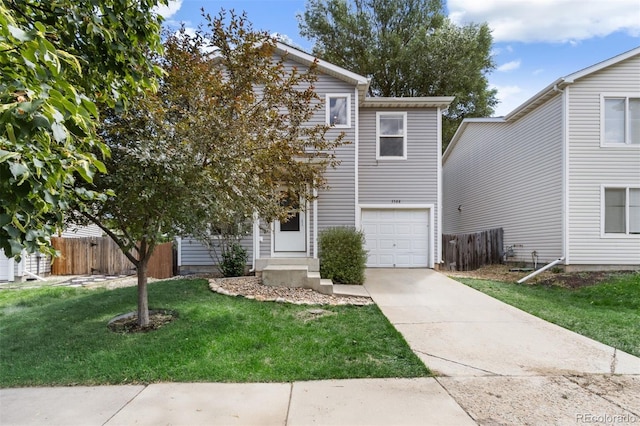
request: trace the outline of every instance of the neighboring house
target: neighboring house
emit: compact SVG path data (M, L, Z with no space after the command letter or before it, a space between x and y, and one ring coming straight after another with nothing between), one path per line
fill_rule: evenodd
M263 259L318 258L318 233L329 227L348 226L364 230L369 267L432 267L441 262L440 236L441 232L441 113L454 98L448 97L401 98L366 98L369 83L368 79L320 59L318 63L319 77L315 87L325 106L316 115L312 123L326 123L333 126L326 136L332 138L343 132L350 144L337 148L336 154L342 164L325 172L330 189L319 191L317 199L301 202L302 209L287 223L254 223L253 232L242 243L247 250L252 267L263 268L268 262ZM208 270L215 266L205 247L195 240L184 238L179 240L178 263L182 272ZM290 66L307 66L315 60L313 56L283 44L278 44L278 55L286 54Z
M640 47L557 80L503 118L464 119L443 157L444 211L444 230L446 234L470 233L501 226L504 230L504 243L511 260L530 262L536 257L542 264L563 257L567 270L608 269L635 269L640 267Z
M39 253L31 254L24 254L19 262L12 259L7 258L2 250L0 250L0 282L7 282L22 281L32 278L36 278L33 275L42 277L51 274L51 257ZM90 224L90 225L78 227L70 227L61 233L60 237L70 238L74 238L98 236L102 236L104 232L96 225Z

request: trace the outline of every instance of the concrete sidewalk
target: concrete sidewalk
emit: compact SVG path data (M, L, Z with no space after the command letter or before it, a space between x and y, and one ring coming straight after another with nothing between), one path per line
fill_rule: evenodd
M186 383L155 384L147 386L116 386L0 389L0 425L62 425L66 426L115 425L311 425L475 425L473 421L433 378L413 379L366 379L264 384Z
M640 424L640 359L536 318L430 270L375 269L367 271L366 289L387 317L404 336L413 350L438 376L434 378L337 380L270 384L172 383L130 386L0 389L0 425L311 425L515 425Z
M438 375L436 379L478 424L494 424L573 425L583 423L640 424L640 359L552 324L505 304L434 271L416 270L377 269L367 271L366 288L385 315L403 335L413 350Z

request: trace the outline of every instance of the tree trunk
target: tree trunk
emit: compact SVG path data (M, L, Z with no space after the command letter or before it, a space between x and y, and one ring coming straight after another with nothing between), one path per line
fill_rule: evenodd
M137 266L138 290L138 323L140 327L149 327L149 310L148 305L147 282L147 273L148 257L144 255Z

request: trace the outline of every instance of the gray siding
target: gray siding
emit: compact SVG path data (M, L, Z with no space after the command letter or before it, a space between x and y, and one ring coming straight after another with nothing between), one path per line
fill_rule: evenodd
M319 73L318 80L314 86L321 105L308 125L325 124L326 120L325 100L327 94L351 94L351 128L331 129L327 134L327 138L335 138L341 133L345 133L345 140L348 144L337 149L336 156L341 160L341 164L334 169L327 170L326 175L328 188L318 192L318 225L319 231L327 227L344 225L355 226L355 139L356 118L355 111L357 99L355 87L334 77ZM193 240L186 238L182 240L182 249L181 260L183 266L204 265L213 266L214 264L205 247ZM271 224L261 223L260 258L266 258L271 256ZM247 250L251 260L252 252L252 240L249 236L241 243ZM310 208L307 226L313 226L313 209ZM302 68L300 64L289 61L284 65L289 68L295 67ZM313 256L313 236L311 232L309 244Z
M540 261L547 262L562 256L563 186L563 164L562 145L563 139L562 96L558 95L547 102L514 122L469 122L455 146L444 160L443 169L443 217L445 233L470 233L501 226L504 230L504 244L515 246L516 260L531 261L531 253L536 250Z
M569 120L568 124L569 146L569 225L568 230L569 260L571 264L636 264L640 264L640 235L614 237L601 235L601 195L602 185L633 185L640 186L640 146L614 147L600 147L600 109L601 95L614 93L640 96L640 56L636 56L585 77L569 87Z
M316 90L324 103L325 95L331 93L351 93L351 128L331 129L327 134L327 138L336 138L341 132L345 134L344 141L349 143L336 149L336 156L341 162L335 169L330 168L325 172L328 188L318 192L318 232L329 227L342 226L355 226L355 130L357 125L355 112L357 99L355 91L355 87L333 77L322 75L316 85ZM316 116L312 124L325 123L325 110L321 109Z
M206 246L197 240L187 237L186 237L181 240L181 266L187 268L197 266L212 266L216 265L214 254L209 252ZM248 263L250 265L253 253L252 238L251 234L240 241L241 246L247 251L248 259Z
M438 202L438 152L439 148L438 137L438 109L432 108L361 108L360 113L358 173L359 177L359 204L386 204L399 207L409 204L433 204L435 208L428 213L434 217L433 246L439 253L440 242L438 237L440 225L437 220L439 207ZM407 112L407 160L376 160L376 113L385 111ZM436 252L434 257L436 262L441 258Z
M437 126L438 118L436 109L363 109L360 113L359 170L359 203L366 203L391 204L393 200L398 200L401 204L430 203L437 204L438 153ZM376 160L376 113L380 111L407 112L407 160Z

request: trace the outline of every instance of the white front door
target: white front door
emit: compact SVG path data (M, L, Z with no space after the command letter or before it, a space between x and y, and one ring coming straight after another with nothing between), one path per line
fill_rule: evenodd
M306 253L306 234L305 213L300 210L301 202L294 202L288 201L292 214L287 221L275 221L274 226L274 252L285 253Z

